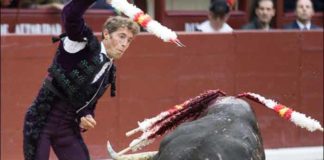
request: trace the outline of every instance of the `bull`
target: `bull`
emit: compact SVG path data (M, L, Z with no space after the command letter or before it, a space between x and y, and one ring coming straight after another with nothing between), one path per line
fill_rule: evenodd
M122 155L114 151L108 141L107 149L112 158L118 160L233 160L237 159L244 160L264 160L265 156L262 139L254 112L250 105L245 101L239 98L229 96L225 96L222 92L216 91L216 96L210 96L198 97L199 103L191 104L185 101L186 107L179 108L184 111L180 114L176 114L179 112L172 112L173 118L169 115L155 121L154 123L162 123L166 124L177 119L173 117L187 117L179 121L183 122L177 126L174 130L162 139L158 152L150 152L126 155ZM309 119L303 119L304 115L271 101L265 99L254 94L246 94L249 98L257 101L265 105L271 106L284 117L285 116L291 118L291 115L299 116L299 120L304 122L293 122L302 127L308 127L309 131L319 130L324 131L317 120ZM306 126L302 123L312 123L312 126ZM156 127L150 127L157 132ZM157 128L164 128L163 125ZM191 108L186 110L183 108ZM171 128L175 128L171 124ZM189 107L187 106L195 106L196 107Z

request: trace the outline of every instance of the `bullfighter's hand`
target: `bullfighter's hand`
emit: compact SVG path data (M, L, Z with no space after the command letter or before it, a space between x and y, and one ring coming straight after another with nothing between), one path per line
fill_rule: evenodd
M111 3L112 0L106 0L107 5L108 4L112 4Z
M81 117L80 122L80 127L84 129L90 129L95 127L96 123L96 122L92 116L90 115L86 115L88 116Z

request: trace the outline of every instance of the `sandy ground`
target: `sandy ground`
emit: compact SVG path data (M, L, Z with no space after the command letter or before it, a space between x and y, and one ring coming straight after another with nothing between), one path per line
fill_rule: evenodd
M314 147L305 147L287 148L267 149L265 151L266 156L266 160L323 160L323 150L324 150L323 146L316 146ZM103 160L113 160L111 159L100 159Z
M266 160L323 160L323 146L318 146L316 147L308 147L292 148L288 148L270 149L266 149L265 152L266 156Z

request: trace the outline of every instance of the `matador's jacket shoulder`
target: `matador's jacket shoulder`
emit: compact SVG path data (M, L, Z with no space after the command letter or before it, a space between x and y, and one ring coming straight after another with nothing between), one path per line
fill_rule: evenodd
M85 48L78 53L70 54L62 53L63 51L62 42L58 49L54 60L52 65L48 70L49 74L52 79L52 83L59 92L61 97L66 97L68 102L77 110L82 109L86 103L93 103L100 97L107 86L107 84L114 83L115 73L115 67L113 64L113 62L102 53L100 53L100 44L95 36L89 31L90 34L86 36L87 43ZM114 95L115 87L112 87L112 95ZM90 99L94 98L94 100Z
M108 87L111 83L111 95L114 96L115 92L115 74L116 68L111 60L101 53L100 43L89 28L85 36L86 46L81 50L78 53L70 54L65 53L63 40L68 37L61 36L60 43L52 64L48 69L49 75L44 82L42 88L41 88L37 97L27 112L25 117L24 132L24 152L26 160L31 160L35 159L36 148L40 133L46 122L49 113L53 105L54 101L60 100L69 104L77 114L76 120L87 114L93 114L97 101Z

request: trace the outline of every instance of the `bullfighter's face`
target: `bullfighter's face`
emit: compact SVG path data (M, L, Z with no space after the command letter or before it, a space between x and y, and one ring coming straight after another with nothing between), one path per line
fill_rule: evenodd
M122 57L124 53L127 49L131 43L134 38L134 36L132 32L129 29L125 28L119 28L119 29L112 33L108 33L108 31L104 32L104 45L109 56L110 57L114 59L118 59Z

